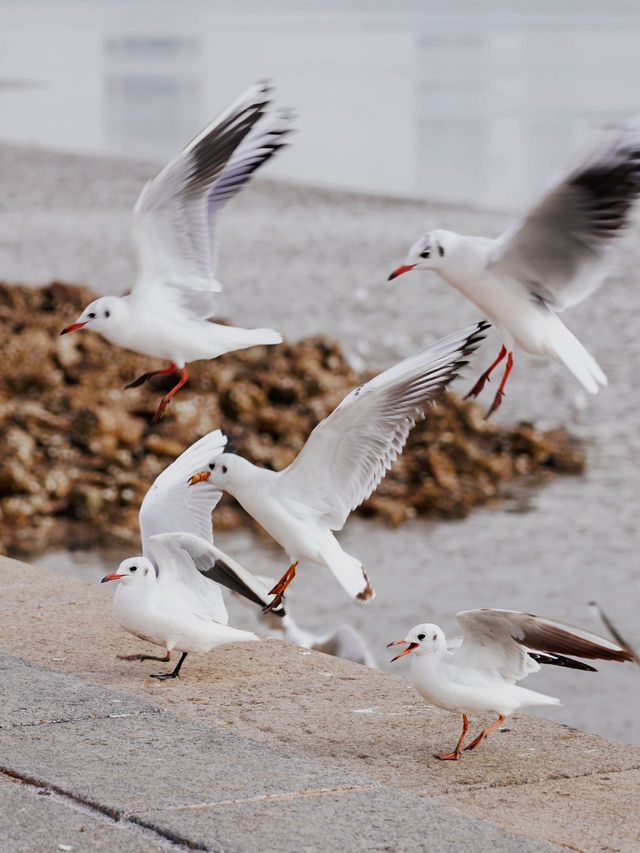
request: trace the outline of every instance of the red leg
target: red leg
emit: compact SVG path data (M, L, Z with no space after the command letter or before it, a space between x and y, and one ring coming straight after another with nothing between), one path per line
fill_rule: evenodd
M483 372L477 382L465 396L464 399L475 398L481 393L487 381L490 381L490 375L497 366L507 354L506 347L503 345L498 356L488 369Z
M476 749L484 740L489 735L507 719L502 713L495 722L481 732L479 736L466 747L465 746L465 751Z
M133 381L125 386L125 390L137 387L145 383L155 376L166 375L175 373L179 370L173 362L168 368L161 370L149 372L143 374Z
M296 571L299 561L296 561L288 568L280 580L278 581L269 594L275 596L272 602L263 608L263 612L265 613L269 612L282 603L283 597L285 592L296 576Z
M449 753L442 753L436 754L433 756L443 761L450 760L459 760L461 753L463 743L469 728L469 723L467 715L463 713L463 728L455 748L453 752Z
M188 376L185 366L181 370L181 377L178 383L162 398L153 418L153 423L157 423L163 416L167 407L171 400L179 390L179 389L185 385L188 380Z
M504 389L513 366L513 353L509 351L505 371L492 404L485 417L487 419L498 409L504 396Z

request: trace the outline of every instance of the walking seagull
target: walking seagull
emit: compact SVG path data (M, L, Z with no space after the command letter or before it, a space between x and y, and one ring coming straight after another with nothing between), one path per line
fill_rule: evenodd
M602 282L606 274L609 251L614 240L629 225L633 207L640 193L640 130L636 128L617 132L574 169L557 180L547 194L523 217L496 239L465 236L445 230L430 231L415 242L402 265L391 273L389 281L411 270L432 270L481 309L500 333L503 343L500 353L469 392L468 398L479 395L494 369L506 357L505 371L487 417L499 407L514 362L513 351L516 345L532 354L550 357L564 364L590 394L607 384L607 378L594 359L560 320L558 314L589 296Z
M455 377L469 355L477 349L488 326L484 321L444 338L422 352L397 364L350 393L331 414L315 427L296 459L288 468L280 472L264 469L235 454L223 453L210 462L204 470L195 469L190 481L194 486L204 481L230 493L241 505L287 552L291 565L271 591L275 597L268 610L279 605L301 562L315 563L328 568L351 597L362 603L371 600L375 594L360 560L342 550L332 531L341 530L350 513L373 492L404 447L411 429Z
M126 559L121 562L116 572L106 575L101 582L120 581L114 599L114 615L123 628L134 635L166 649L166 658L141 657L137 659L169 660L172 650L179 650L182 654L173 671L154 674L150 676L162 680L179 677L181 668L188 652L207 652L224 644L257 640L256 634L227 626L228 616L219 585L203 578L200 573L215 562L220 554L214 546L197 536L183 533L170 533L151 536L147 543L152 558L141 556ZM206 594L201 593L208 583Z
M152 595L156 604L171 596L176 582L190 604L199 602L202 609L213 614L216 622L226 624L227 619L219 585L229 588L249 601L262 607L268 606L272 600L267 583L213 545L212 513L222 496L222 492L209 484L197 490L189 488L187 480L195 468L203 466L224 452L228 440L220 430L214 430L193 444L158 476L144 497L139 513L142 554L123 561L117 572L106 577L116 581L115 574L134 574L145 579L140 587L138 581L131 581L131 592L119 593L121 605L125 607L138 596ZM187 534L192 538L176 546L168 558L166 547L153 545L154 537L167 533ZM143 654L119 655L120 660L134 661L157 660L167 663L171 658L171 649L167 645L165 657ZM132 620L125 616L126 625L118 616L120 606L116 600L116 616L128 631L127 624L137 624L139 615L134 609ZM151 632L144 630L130 630L135 635L147 639L162 629ZM196 537L198 559L194 559L187 547ZM166 559L164 570L156 558L159 546ZM276 607L273 614L281 618L286 615L283 607ZM143 570L153 568L153 578ZM159 619L162 624L164 617L160 611ZM203 542L211 546L208 551ZM162 578L165 571L169 578Z
M291 131L291 114L285 111L268 112L270 87L262 82L252 87L208 126L142 190L133 211L133 235L138 258L138 279L127 296L104 296L89 304L75 322L62 329L62 335L85 327L96 331L112 344L135 352L170 361L169 367L144 374L125 387L137 387L155 376L179 373L179 382L162 398L153 420L159 420L177 391L188 381L186 365L193 361L216 358L224 353L263 344L279 344L282 335L270 329L245 329L208 322L214 313L216 297L222 286L215 276L217 253L215 228L217 215L223 207L250 179L254 171L266 162L285 144L284 139Z
M459 612L456 617L463 630L462 640L453 640L449 646L441 628L433 624L422 624L413 628L404 639L391 642L389 646L406 644L404 651L394 657L394 661L408 654L413 654L410 676L413 685L428 702L443 709L462 714L464 726L453 752L434 755L441 760L458 760L469 728L468 715L491 713L499 715L497 720L481 732L465 749L474 750L515 711L528 706L561 704L559 699L517 686L517 682L540 669L540 664L548 664L586 671L595 672L595 668L571 657L625 662L633 659L629 651L608 640L579 628L529 614L506 610L481 609Z

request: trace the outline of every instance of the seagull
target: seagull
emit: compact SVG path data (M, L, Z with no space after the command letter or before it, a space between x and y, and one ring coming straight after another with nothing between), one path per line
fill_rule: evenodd
M412 270L432 270L481 309L500 334L503 344L498 356L466 396L477 397L499 363L506 358L504 373L487 418L500 406L514 361L513 350L516 345L530 354L549 357L564 364L589 393L595 394L600 386L607 386L607 378L592 356L562 322L557 314L588 297L602 282L608 270L608 257L615 238L626 230L640 192L640 139L638 128L629 128L611 135L574 169L560 177L537 204L496 239L461 235L447 230L434 230L426 233L413 244L403 264L391 273L389 281Z
M211 559L198 562L199 571L186 571L181 574L182 583L186 585L190 596L211 602L216 609L221 599L219 585L229 588L249 601L262 607L268 606L272 598L269 594L269 584L247 570L240 564L213 545L212 513L222 496L222 492L208 484L197 490L189 488L187 480L195 467L203 466L224 452L227 442L226 436L219 430L214 430L201 438L187 449L157 477L143 499L139 512L139 525L142 549L142 555L123 561L138 568L151 564L160 583L162 572L152 544L153 536L170 533L182 533L197 537L212 546ZM169 662L172 650L168 649L165 658L143 654L119 656L120 660L135 661L155 660ZM280 618L285 616L284 607L274 608L274 615Z
M162 399L153 418L157 422L178 390L188 381L187 363L258 345L281 344L282 335L270 329L246 329L208 322L214 313L216 294L223 288L215 276L217 257L215 226L218 212L249 180L255 171L285 145L284 139L291 131L292 115L286 111L268 112L270 87L262 82L249 88L234 104L216 118L143 188L133 211L133 234L138 260L138 277L130 293L124 296L104 296L90 303L76 320L61 331L63 335L86 327L99 333L110 343L138 353L170 361L168 368L143 374L125 387L137 387L155 376L179 373L179 381Z
M195 469L190 481L193 486L204 481L231 494L240 504L288 553L290 567L270 592L275 596L268 609L279 605L301 562L315 563L328 568L351 597L364 604L374 598L374 591L360 560L343 551L332 531L341 530L350 513L373 492L404 447L410 430L454 378L469 354L476 350L488 325L483 321L446 337L420 353L404 360L352 391L329 416L316 426L294 462L282 471L277 472L259 467L235 454L221 453L202 470Z
M177 650L183 653L172 672L157 673L150 676L162 681L178 677L188 652L207 652L227 643L253 641L259 639L254 633L227 626L228 616L220 587L202 577L201 572L215 562L219 555L218 549L200 537L187 533L167 533L152 536L146 541L152 558L141 556L128 558L121 562L117 571L102 578L102 582L120 581L114 597L114 615L119 624L131 634L166 649L166 657L157 660L169 660L172 651Z
M540 669L540 663L593 672L595 668L571 657L625 662L633 659L629 651L608 640L576 627L529 614L508 610L480 609L459 612L456 617L463 630L463 638L448 644L443 630L435 624L420 624L409 631L404 640L396 640L387 646L406 644L406 648L392 660L414 653L409 677L419 693L432 705L463 715L462 732L453 751L434 755L441 760L458 760L469 728L468 715L492 712L499 715L497 720L482 731L465 749L474 750L514 712L524 707L561 704L559 699L518 686L517 682Z

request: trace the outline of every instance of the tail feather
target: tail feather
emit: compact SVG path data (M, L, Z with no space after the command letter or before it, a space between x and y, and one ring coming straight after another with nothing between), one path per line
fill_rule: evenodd
M549 338L549 348L553 357L564 364L589 393L596 394L601 386L605 387L609 384L606 376L593 357L563 323L559 319L554 324L552 333Z
M269 328L247 329L238 327L215 324L210 324L213 330L212 335L217 347L226 347L226 351L238 350L260 345L273 345L282 343L283 339L280 333Z
M341 585L350 596L363 604L370 602L375 596L375 591L371 585L367 574L360 561L338 548L326 564Z

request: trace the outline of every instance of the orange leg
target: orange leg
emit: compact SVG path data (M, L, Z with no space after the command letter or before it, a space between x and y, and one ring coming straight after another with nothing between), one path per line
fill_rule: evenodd
M162 398L153 418L153 423L157 423L163 416L167 407L171 400L179 390L179 389L185 385L188 380L188 375L185 367L181 368L181 377L178 383Z
M508 353L507 361L504 373L498 389L493 402L484 419L488 419L500 406L504 395L504 389L513 366L513 352Z
M469 721L467 715L463 713L463 728L455 748L453 752L449 753L438 753L433 756L443 761L454 760L459 760L461 754L462 746L469 729Z
M263 608L264 613L269 612L282 603L285 592L296 576L296 571L299 561L296 561L288 568L282 577L271 590L269 594L275 596L272 602Z
M507 719L502 713L495 722L481 732L479 736L466 747L465 746L465 751L475 749L497 728Z
M488 369L483 372L476 383L469 392L465 395L464 399L475 398L481 393L487 381L490 381L490 375L497 366L507 354L506 347L503 345L498 356Z
M168 368L161 370L149 372L143 374L133 381L125 386L125 390L138 387L156 376L166 375L178 372L177 366L173 363Z

